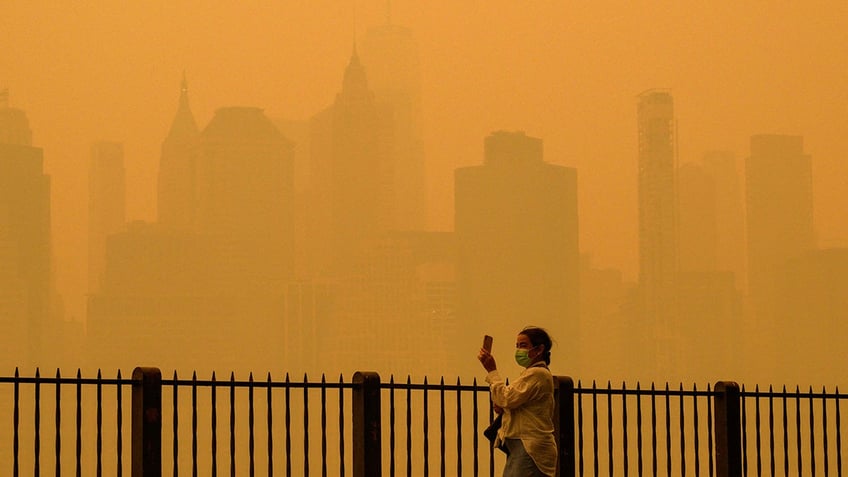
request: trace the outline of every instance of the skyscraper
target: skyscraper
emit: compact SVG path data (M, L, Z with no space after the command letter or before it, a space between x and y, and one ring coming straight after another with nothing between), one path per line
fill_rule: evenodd
M686 371L696 372L698 377L712 376L717 372L730 372L739 355L740 341L734 336L704 333L703 329L741 329L741 296L737 274L741 274L744 269L738 249L742 249L743 223L737 176L732 156L726 153L713 152L705 155L703 163L688 163L678 168L679 244L678 262L679 270L675 281L677 313L680 319L676 320L677 340L680 358L691 364Z
M167 137L162 143L158 180L158 222L169 228L185 231L194 230L196 209L196 168L200 150L199 133L188 99L188 84L183 76L178 108Z
M125 214L126 192L123 143L102 141L92 144L89 171L89 198L88 273L89 293L97 292L104 271L106 242L108 237L123 230L125 223Z
M485 157L483 165L460 168L455 171L455 230L458 247L457 270L458 321L464 328L458 337L465 341L456 345L473 348L484 333L509 339L511 343L498 345L510 348L513 337L523 326L532 324L548 328L563 348L573 349L578 333L579 267L576 169L548 164L543 159L542 140L517 132L498 131L485 138Z
M292 145L277 129L260 108L246 107L227 107L219 109L201 134L201 154L197 164L197 202L196 217L197 229L203 240L208 240L214 259L214 278L223 291L235 293L281 293L293 273L294 241L293 218L293 156Z
M749 294L756 314L763 325L772 317L775 294L775 280L790 260L797 258L815 247L813 220L813 203L811 157L803 152L803 138L799 136L777 135L756 135L751 137L751 151L746 163L746 197Z
M41 148L32 147L32 135L26 114L21 110L0 103L0 324L3 328L4 355L14 359L17 366L25 359L32 364L43 363L49 348L47 343L51 276L50 213L50 179L43 171L43 153Z
M716 211L716 269L733 272L736 287L740 292L745 290L747 278L745 252L745 210L743 192L735 155L728 151L710 151L703 156L702 162L704 169L713 179L715 185Z
M380 109L386 112L391 137L388 154L393 166L392 187L394 207L393 228L400 230L423 230L427 223L426 196L426 176L421 125L421 91L418 46L411 29L393 24L388 17L386 23L369 29L363 39L362 50L362 62L368 73L368 80Z
M678 170L679 191L678 195L679 215L679 247L678 258L680 271L697 272L717 271L718 238L717 197L716 180L701 164L689 163L681 166Z
M675 296L675 277L677 270L677 221L675 171L676 163L676 129L674 117L673 99L669 91L649 90L639 95L637 114L638 126L638 188L639 210L639 283L648 341L655 347L656 362L660 372L665 372L675 360L676 327L674 321L676 315Z
M390 124L376 102L355 47L345 71L341 90L337 95L333 105L313 117L311 123L311 161L313 197L315 246L324 248L314 250L315 267L321 274L333 268L333 273L349 270L353 263L390 230L394 229L393 176L389 128Z

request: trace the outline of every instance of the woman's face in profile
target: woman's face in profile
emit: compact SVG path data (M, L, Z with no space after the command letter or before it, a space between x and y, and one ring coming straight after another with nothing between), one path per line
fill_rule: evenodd
M529 350L533 348L533 346L528 336L522 334L518 334L516 341L516 348L519 349Z

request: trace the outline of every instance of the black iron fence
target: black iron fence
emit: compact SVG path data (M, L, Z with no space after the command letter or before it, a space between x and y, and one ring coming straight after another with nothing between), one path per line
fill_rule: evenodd
M137 368L132 377L84 378L79 371L73 377L33 375L0 378L0 475L129 475L136 476L183 475L456 476L499 476L505 459L481 434L493 417L487 386L473 382L465 384L440 382L382 381L376 373L359 372L349 380L273 378L269 373L262 379L236 379L233 373L220 381L213 372L210 379L162 377L157 369ZM730 382L719 382L713 387L620 387L574 384L569 377L556 378L556 429L560 450L559 476L643 475L708 476L842 475L841 405L847 396L836 391L748 391Z

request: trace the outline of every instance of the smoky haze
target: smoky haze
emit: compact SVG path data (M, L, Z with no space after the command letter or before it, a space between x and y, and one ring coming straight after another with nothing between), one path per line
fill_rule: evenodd
M125 369L144 364L182 372L231 369L335 375L365 368L398 375L482 376L475 356L484 332L495 336L495 356L509 369L515 333L527 324L543 326L554 335L553 372L583 379L843 383L848 285L848 129L848 5L838 2L780 5L738 2L657 4L404 1L319 2L208 3L204 2L10 2L0 16L0 127L0 281L4 286L0 315L6 329L2 366ZM32 138L12 137L26 123Z

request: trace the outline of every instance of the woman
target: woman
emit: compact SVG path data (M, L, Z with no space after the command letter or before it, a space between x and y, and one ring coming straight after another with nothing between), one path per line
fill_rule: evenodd
M508 386L497 370L494 357L484 349L479 350L478 358L488 373L486 379L490 386L490 393L496 412L503 413L502 424L494 445L505 445L508 451L507 461L503 473L503 477L555 476L557 461L557 451L554 433L553 417L554 413L553 378L548 368L550 361L551 338L543 328L527 327L518 334L516 342L515 361L526 369Z

